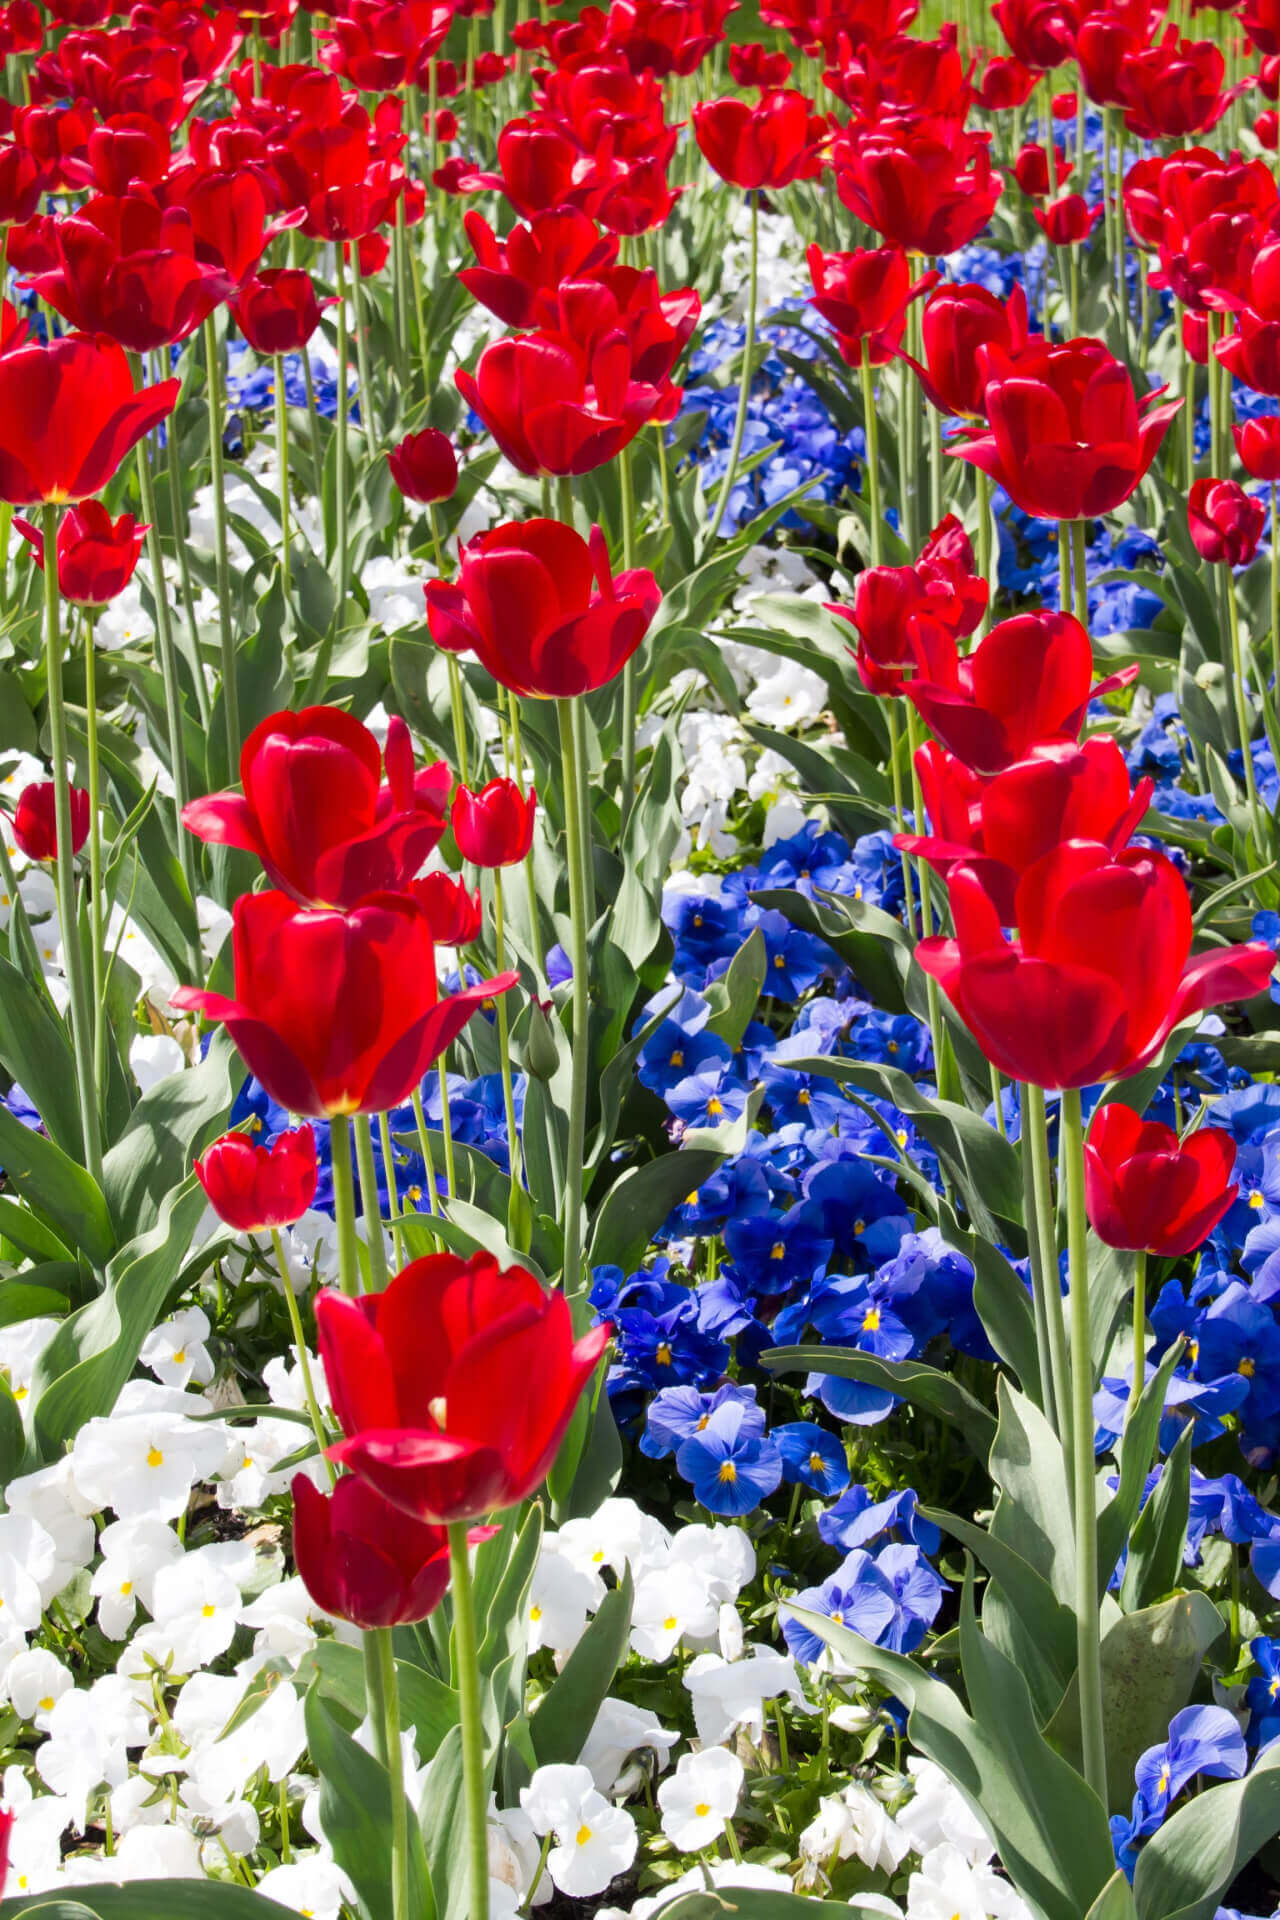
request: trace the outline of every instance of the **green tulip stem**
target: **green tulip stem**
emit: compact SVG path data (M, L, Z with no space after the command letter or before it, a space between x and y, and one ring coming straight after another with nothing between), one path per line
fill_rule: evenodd
M918 716L913 705L907 702L907 733L915 832L924 832L925 809L916 756L920 744ZM932 974L926 974L928 1016L932 1044L935 1077L941 1090L944 1070L944 1032L938 983ZM916 864L920 893L920 930L923 938L933 935L932 872L926 860L919 859Z
M403 1266L405 1259L405 1249L395 1164L394 1149L388 1114L384 1111L378 1114L379 1141L386 1175L388 1198L388 1221L392 1235L395 1261L397 1268Z
M1076 1548L1076 1608L1078 1687L1084 1776L1105 1808L1108 1804L1101 1668L1093 1401L1094 1375L1090 1334L1087 1226L1084 1186L1084 1136L1079 1089L1065 1089L1061 1095L1061 1122L1066 1181L1070 1298L1071 1365L1073 1403L1072 1446Z
M335 1113L331 1118L331 1153L335 1224L337 1229L338 1283L341 1291L350 1298L362 1293L355 1223L355 1210L351 1152L351 1125L349 1116Z
M453 1641L460 1714L469 1893L466 1909L468 1920L490 1920L487 1821L487 1785L480 1694L476 1624L466 1520L448 1525L453 1607Z
M1133 1307L1133 1375L1126 1416L1131 1419L1135 1412L1144 1386L1147 1329L1146 1294L1148 1256L1145 1250L1135 1252Z
M77 914L68 743L64 697L57 545L59 507L48 500L43 506L45 641L48 717L54 786L56 841L55 879L68 992L86 1170L100 1187L102 1178L102 1146L93 1054L93 1033Z
M867 501L869 521L871 566L879 566L882 561L883 527L879 454L878 418L876 409L873 372L865 338L861 341L860 362L860 379L864 418L865 453L864 464L867 480Z
M465 714L460 666L456 654L446 651L452 721L458 778L463 786L469 785L467 741ZM444 551L435 505L431 503L428 507L428 513L436 575L442 581L446 578Z
M308 430L315 497L323 510L324 490L324 462L320 438L319 414L309 351L304 344L300 357L302 362L308 421Z
M273 389L281 543L282 584L286 600L290 597L292 583L290 542L291 532L288 428L283 355L274 355L273 360Z
M334 630L340 628L344 615L349 583L348 517L349 511L348 435L350 407L348 373L347 287L342 246L340 241L335 249L337 305L336 311L337 349L337 401L335 413L335 427L337 435L335 487L336 505L336 546L337 599L334 615ZM324 685L313 685L314 697L323 698Z
M564 1237L563 1286L571 1296L579 1291L581 1279L587 1080L590 1067L590 1013L585 872L587 851L584 845L580 796L584 770L580 765L573 699L556 700L559 725L572 936L572 1072L563 1223Z
M1057 1230L1047 1128L1044 1090L1024 1083L1020 1095L1024 1152L1030 1163L1023 1176L1032 1202L1032 1216L1027 1222L1034 1281L1038 1265L1041 1297L1037 1310L1037 1321L1047 1330L1049 1365L1047 1377L1042 1363L1042 1386L1052 1385L1052 1395L1046 1395L1046 1414L1056 1409L1058 1434L1066 1445L1071 1428L1070 1365L1059 1275Z
M367 1709L373 1735L375 1757L388 1773L391 1820L391 1875L392 1895L391 1920L409 1920L410 1906L408 1835L408 1805L405 1789L398 1681L391 1628L364 1630L363 1645Z
M457 1181L454 1145L451 1123L449 1091L447 1081L446 1058L443 1054L437 1062L438 1081L442 1107L441 1128L444 1143L447 1197L452 1202L457 1192ZM460 952L458 957L460 977L464 971L462 957Z
M622 673L621 760L621 825L625 831L635 799L636 730L637 712L636 662L634 653L625 662ZM623 570L630 570L634 564L634 536L635 502L630 445L621 450L619 457L621 499Z
M1280 703L1280 511L1276 502L1280 484L1273 479L1270 490L1270 597L1273 687L1273 699Z
M271 1227L270 1234L277 1270L285 1300L298 1361L306 1406L321 1457L324 1462L330 1485L335 1485L337 1475L326 1455L328 1440L317 1397L297 1299L292 1282L291 1271L278 1227Z
M372 1123L369 1114L361 1113L356 1116L354 1131L356 1160L359 1177L373 1291L384 1291L389 1282L373 1148Z
M1088 630L1089 622L1086 543L1087 533L1086 522L1082 519L1071 522L1071 532L1074 566L1074 610L1076 619Z
M180 453L176 426L171 416L168 424L165 460L174 543L176 551L188 639L187 651L189 667L202 728L207 733L210 727L212 708L206 676L203 669L193 581L188 552L187 533L188 523L183 496Z
M721 488L706 536L703 551L708 551L716 540L736 478L749 404L755 348L758 281L759 193L749 194L750 214L749 270L745 343L737 409L728 460Z
M1265 859L1266 838L1251 748L1252 727L1248 710L1248 701L1239 619L1234 580L1230 566L1224 563L1221 567L1222 598L1225 602L1231 653L1231 686L1244 771L1248 807L1255 845L1259 859Z
M977 554L979 575L988 584L990 590L978 637L984 636L991 625L991 605L995 597L995 589L991 582L992 564L992 534L991 479L985 472L977 469Z
M888 756L892 788L895 824L899 832L905 831L905 804L901 762L901 734L896 695L887 695L882 702L888 737ZM900 855L904 889L904 914L907 930L913 940L917 937L914 894L909 856L904 850Z
M145 437L136 447L136 462L143 522L147 524L146 547L151 579L156 645L166 713L170 770L174 793L175 831L179 861L193 907L199 889L196 876L194 840L183 825L182 814L189 797L187 756L183 728L183 709L170 623L168 598L163 568L154 478ZM189 957L193 980L203 964L197 941Z
M520 1137L516 1122L510 1048L509 1021L505 993L496 995L496 1014L499 1042L504 1108L509 1150L509 1164L512 1202L510 1224L514 1224L517 1216L517 1197L522 1179L522 1158ZM495 868L493 873L496 965L499 974L507 970L502 869Z
M87 778L89 801L89 851L90 883L89 898L93 1033L94 1080L100 1105L105 1107L107 1096L107 970L105 950L106 937L100 805L100 764L96 691L96 660L93 619L87 609L82 616L84 651Z
M215 320L211 314L204 322L204 338L215 538L221 669L227 756L227 779L234 782L238 778L241 738L235 648L231 615L231 594L225 495L223 434L224 430L222 376Z

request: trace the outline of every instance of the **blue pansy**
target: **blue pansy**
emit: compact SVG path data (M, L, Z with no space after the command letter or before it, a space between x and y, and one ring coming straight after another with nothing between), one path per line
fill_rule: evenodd
M782 1477L782 1459L778 1448L769 1436L761 1433L753 1416L758 1411L739 1400L721 1402L679 1447L676 1454L676 1471L691 1484L696 1500L711 1513L723 1516L740 1516L750 1512L779 1487Z
M774 1427L770 1433L781 1455L783 1476L788 1483L806 1486L828 1497L838 1494L848 1486L850 1475L844 1447L837 1437L818 1425L808 1422L793 1422Z

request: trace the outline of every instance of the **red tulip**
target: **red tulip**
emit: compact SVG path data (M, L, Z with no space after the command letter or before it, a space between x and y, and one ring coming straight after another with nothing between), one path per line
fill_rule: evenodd
M1271 396L1280 396L1280 319L1262 320L1250 311L1239 314L1236 330L1215 345L1215 354L1231 374L1258 392Z
M21 506L43 501L78 501L101 492L137 441L173 411L181 382L171 378L136 392L125 351L114 341L75 334L53 340L48 346L24 346L0 353L0 498Z
M54 782L31 782L20 792L13 819L13 835L17 847L28 859L41 862L56 860L57 842ZM72 854L78 853L87 839L90 822L89 794L73 786L70 791L72 835Z
M269 242L283 229L280 223L268 228L269 203L257 170L247 167L231 171L189 168L171 177L164 198L169 206L180 206L190 220L198 259L223 271L238 290L253 274ZM290 216L290 224L296 224L301 217L296 213Z
M172 1004L224 1022L246 1064L274 1100L290 1112L313 1117L380 1112L401 1104L486 999L517 984L510 972L439 1001L431 929L416 902L405 894L373 893L349 912L300 908L281 892L242 895L232 912L236 999L191 987L178 988Z
M600 234L593 220L574 207L562 206L534 214L527 224L516 225L505 238L499 239L479 213L467 212L463 223L478 264L460 270L457 277L476 299L509 327L524 328L553 324L558 312L557 295L564 280L591 279L617 259L618 241Z
M315 1137L311 1127L307 1125L279 1135L270 1146L257 1145L243 1133L231 1132L222 1136L194 1160L194 1170L217 1217L238 1232L253 1234L293 1224L309 1209L315 1196L318 1177Z
M1180 39L1176 25L1170 24L1159 42L1132 55L1123 76L1125 129L1143 139L1179 138L1213 128L1241 89L1224 87L1225 59L1219 48L1210 40L1194 41Z
M1246 0L1239 14L1239 23L1253 46L1265 56L1273 57L1280 54L1280 0Z
M1130 10L1130 18L1111 8L1091 15L1081 20L1075 36L1075 52L1083 86L1090 100L1101 107L1126 105L1125 83L1130 61L1146 46L1146 21L1149 10L1145 0L1139 0L1138 8Z
M595 217L613 234L621 236L638 235L664 224L677 201L686 190L683 186L672 188L668 180L665 161L657 158L646 158L628 166L603 190L592 195L592 206Z
M144 352L185 339L219 303L234 291L235 279L220 266L206 264L197 257L195 235L190 216L178 206L162 211L147 188L137 187L124 197L99 196L57 222L55 234L59 263L55 269L32 275L32 284L41 297L78 327L107 335L132 351Z
M6 227L16 222L25 222L34 215L47 188L46 178L34 156L27 149L7 141L0 149L0 224Z
M805 96L793 88L765 94L756 107L740 99L726 98L695 103L692 115L694 134L704 158L721 178L743 190L778 189L800 178L814 178L820 169L820 152L826 138L825 122L812 114Z
M1027 197L1035 199L1046 198L1050 191L1048 154L1042 143L1028 141L1019 150L1014 163L1014 176L1019 188ZM1070 175L1071 167L1054 144L1054 188L1063 183Z
M562 129L527 117L509 121L498 136L496 151L498 173L491 177L479 176L477 184L498 186L519 214L527 218L538 212L563 206L569 199L582 158L574 141Z
M452 801L451 822L454 838L463 857L480 867L493 869L522 862L531 847L536 809L536 793L532 788L524 795L514 780L495 778L477 792L460 785Z
M478 938L483 924L483 911L480 891L468 892L464 882L443 870L435 870L411 882L410 890L425 914L436 945L456 948L469 946Z
M903 335L909 304L936 283L937 275L927 274L913 282L907 256L896 246L828 254L814 242L805 255L815 291L808 302L831 324L838 337L841 353L850 364L859 365L864 348L872 365L881 365L892 359Z
M756 88L763 92L785 87L792 71L792 62L784 52L767 50L760 42L731 44L728 49L728 62L730 74L734 84L743 89Z
M953 453L986 471L1022 510L1040 519L1086 519L1110 512L1131 496L1153 460L1180 400L1156 404L1156 390L1137 401L1129 372L1099 340L1081 339L1057 346L1034 342L1013 355L994 345L979 350L985 379L983 398L990 429L969 429L966 443L952 448Z
M989 59L983 71L979 89L979 101L988 112L1005 112L1025 104L1036 86L1037 74L1016 59L997 57Z
M954 643L974 632L981 622L990 595L987 583L975 576L973 550L958 520L949 514L932 532L915 566L864 568L858 575L852 609L830 602L826 609L853 624L859 635L856 658L859 675L868 690L881 695L900 693L905 675L921 663L917 634L922 620L939 627Z
M1039 71L1055 68L1071 56L1073 49L1074 9L1060 0L997 0L990 8L991 16L1003 34L1014 56L1026 66Z
M242 794L217 793L189 803L182 814L186 828L205 841L242 848L258 856L272 881L301 903L350 908L373 891L402 888L413 878L444 833L449 774L441 762L415 773L409 730L398 716L389 723L385 750L386 784L381 781L384 756L368 727L339 708L323 706L272 715L258 725L243 744L240 766Z
M850 131L838 141L833 156L840 202L887 241L921 255L946 255L971 242L987 225L1002 190L1002 177L991 168L988 135L934 125L904 126L883 132Z
M1089 1220L1101 1240L1110 1246L1173 1259L1195 1251L1231 1207L1239 1188L1230 1181L1236 1158L1236 1143L1227 1129L1204 1125L1182 1142L1171 1128L1156 1122L1143 1122L1140 1114L1117 1100L1100 1106L1093 1116L1085 1146L1085 1198Z
M589 357L557 338L541 334L519 335L496 342L483 351L474 376L462 369L454 377L459 390L513 464L524 474L583 475L614 458L650 421L672 419L680 401L680 388L636 381L632 376L632 349L621 329L599 343Z
M1132 792L1123 754L1113 739L1099 734L1079 745L1063 742L1040 746L992 778L983 778L931 741L914 756L933 833L895 835L895 845L929 862L945 881L955 866L964 865L976 874L1006 927L1015 924L1017 883L1026 870L1062 840L1086 839L1102 843L1115 854L1128 843L1147 810L1154 782L1145 777Z
M294 1508L293 1539L295 1565L309 1595L325 1612L368 1630L418 1622L434 1611L448 1587L450 1563L448 1533L444 1527L412 1519L383 1498L371 1485L354 1475L342 1475L327 1496L302 1472L292 1482Z
M304 349L320 323L322 308L309 273L301 269L266 269L242 287L230 309L238 327L253 350L260 355L280 355Z
M429 626L436 643L450 651L472 651L497 681L520 694L556 699L594 690L612 680L641 643L662 597L653 574L640 568L612 576L605 539L597 527L586 542L574 529L556 521L536 519L519 524L508 523L481 534L463 549L456 582L429 581L425 588Z
M440 1523L472 1519L518 1503L538 1489L554 1460L580 1396L610 1339L609 1324L598 1324L575 1343L570 1308L562 1293L546 1294L534 1276L517 1266L501 1273L491 1255L480 1253L465 1261L448 1253L415 1260L384 1291L353 1299L325 1290L316 1305L319 1342L335 1411L346 1437L329 1456L361 1476L403 1512Z
M1252 498L1234 481L1202 478L1193 482L1187 501L1188 525L1192 541L1201 557L1212 564L1247 565L1256 554L1266 517L1266 509L1262 502Z
M1271 415L1256 417L1233 428L1236 447L1243 466L1253 479L1272 481L1280 480L1280 418Z
M1102 206L1090 209L1082 194L1069 194L1051 202L1044 209L1034 208L1034 218L1044 231L1049 241L1056 246L1076 245L1085 240L1103 215Z
M939 741L975 772L997 774L1042 744L1077 740L1090 700L1134 679L1136 668L1128 667L1094 686L1092 649L1086 629L1069 614L1042 612L1015 616L992 627L965 660L958 657L953 639L938 622L921 622L916 632L922 671L903 688Z
M1016 939L1005 940L999 914L974 871L962 866L951 872L948 887L956 938L930 937L919 944L916 958L938 982L990 1061L1011 1078L1052 1089L1075 1088L1131 1075L1157 1059L1174 1028L1194 1013L1265 992L1275 955L1261 943L1212 950L1191 960L1192 916L1186 886L1164 854L1134 847L1114 857L1104 845L1076 839L1057 846L1026 871L1016 890Z
M57 564L60 595L67 601L86 606L102 607L124 590L132 578L148 527L138 525L130 513L113 522L102 502L91 499L69 509L60 518L57 537ZM30 546L35 563L44 570L44 540L43 531L19 516L12 522Z
M979 284L944 284L929 296L921 315L925 365L915 367L928 398L945 415L982 416L984 383L978 359L980 347L996 345L1015 355L1025 347L1029 336L1026 299L1022 287L1014 286L1006 302Z
M456 489L458 480L458 463L452 443L447 435L436 429L428 428L407 436L387 454L392 479L405 499L428 504L449 499Z
M165 129L147 116L138 114L123 114L92 130L87 142L87 160L98 191L109 195L124 196L135 182L154 188L162 181L171 163L171 144Z

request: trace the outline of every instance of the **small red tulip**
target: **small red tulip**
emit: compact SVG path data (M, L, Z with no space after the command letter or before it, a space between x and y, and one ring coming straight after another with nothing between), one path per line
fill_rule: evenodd
M602 1322L575 1341L571 1311L563 1293L548 1294L531 1274L517 1266L501 1272L492 1256L480 1252L467 1261L448 1253L417 1259L397 1275L385 1291L350 1298L326 1289L315 1304L320 1348L336 1414L346 1437L329 1456L367 1481L403 1512L438 1523L477 1518L522 1501L541 1485L559 1448L579 1398L608 1343L611 1328Z
M241 289L230 311L249 345L260 355L278 355L303 350L321 321L322 303L318 300L310 274L301 269L265 269Z
M491 869L516 864L523 860L531 847L536 809L536 793L532 788L523 796L515 781L497 777L476 793L460 785L452 803L451 822L454 836L463 857L479 867Z
M1182 1142L1171 1128L1156 1122L1144 1122L1139 1114L1118 1100L1101 1105L1092 1119L1085 1147L1085 1196L1089 1220L1101 1240L1109 1246L1171 1258L1193 1253L1229 1210L1239 1189L1231 1181L1237 1146L1227 1129L1204 1125Z
M113 522L102 502L91 498L68 510L58 523L57 562L60 595L69 602L92 607L104 606L124 590L132 579L148 527L138 525L130 513ZM28 543L37 567L44 568L44 539L42 530L19 516L12 523Z
M413 881L410 890L425 914L436 945L457 948L471 945L478 937L484 921L480 890L469 892L464 882L443 870L435 870Z
M299 1473L292 1482L294 1509L293 1540L295 1565L309 1595L325 1612L368 1631L421 1621L436 1608L448 1587L450 1563L447 1528L410 1518L355 1474L342 1475L326 1497L305 1474Z
M1049 241L1056 246L1068 246L1078 244L1086 238L1104 214L1101 205L1091 210L1081 194L1069 194L1051 202L1044 208L1034 209L1034 218L1044 231Z
M458 484L458 463L452 443L447 435L436 429L429 428L407 436L387 454L392 480L406 499L425 504L446 500L452 496Z
M1280 416L1258 416L1233 428L1235 443L1242 464L1253 479L1273 481L1280 479Z
M194 1160L194 1171L217 1217L238 1232L253 1234L295 1223L309 1209L316 1192L318 1176L314 1129L308 1125L280 1134L270 1146L257 1145L241 1132L226 1133Z
M739 99L725 98L695 103L692 116L695 139L706 161L721 178L744 190L783 188L798 178L813 178L820 169L820 152L828 133L824 122L812 113L804 95L793 88L766 93L755 107Z
M1266 515L1263 503L1250 497L1237 482L1206 477L1195 481L1190 490L1187 509L1190 535L1198 553L1210 564L1247 565L1256 554Z
M19 850L30 860L42 862L56 860L57 842L54 782L46 781L28 784L19 796L13 820L14 840ZM78 853L87 839L90 822L89 794L73 786L70 791L72 835L72 854Z

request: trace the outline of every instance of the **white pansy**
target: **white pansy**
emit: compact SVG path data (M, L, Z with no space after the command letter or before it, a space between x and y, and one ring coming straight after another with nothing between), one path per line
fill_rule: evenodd
M638 1840L634 1819L625 1810L614 1806L596 1789L590 1772L585 1766L560 1764L537 1769L528 1787L521 1790L521 1805L538 1835L553 1834L555 1843L548 1852L546 1865L554 1886L569 1897L584 1898L601 1892L634 1861Z
M888 1874L894 1874L912 1848L910 1840L875 1794L855 1781L839 1794L822 1799L815 1819L800 1833L799 1852L807 1870L802 1876L805 1886L817 1885L819 1870L833 1861L857 1856L868 1868Z
M785 1694L800 1710L808 1710L793 1658L766 1647L752 1644L742 1659L730 1662L713 1653L698 1655L684 1672L684 1684L692 1697L698 1737L705 1745L718 1744L740 1727L756 1745L763 1738L764 1702Z
M760 670L745 702L746 708L753 718L772 728L783 729L807 725L814 721L828 704L827 683L811 669L791 659L772 655L759 655Z
M570 1652L581 1637L586 1625L588 1613L604 1595L600 1584L557 1552L552 1539L541 1550L530 1585L527 1609L528 1646L530 1653L546 1646L561 1654Z
M745 1777L741 1761L725 1747L713 1747L681 1756L674 1774L660 1784L657 1791L662 1830L679 1852L699 1852L714 1845L723 1833L724 1824L735 1813Z
M122 1837L113 1860L104 1861L104 1878L126 1882L142 1880L204 1879L199 1844L194 1836L184 1828L170 1824L158 1825L136 1824Z
M278 1784L299 1761L305 1746L303 1702L291 1685L285 1681L273 1687L262 1705L219 1740L199 1751L192 1761L189 1784L212 1805L237 1799L247 1783L262 1769L270 1781Z
M636 1756L653 1755L659 1770L665 1767L670 1750L679 1740L679 1733L664 1729L655 1712L625 1701L607 1697L601 1704L580 1753L578 1762L589 1769L598 1790L612 1797L641 1784L641 1767L627 1765Z
M165 1386L184 1389L194 1380L199 1385L207 1385L213 1378L213 1362L205 1344L211 1329L207 1315L197 1305L182 1309L153 1329L143 1342L139 1355L140 1363L152 1371Z
M23 1321L0 1330L0 1372L6 1377L13 1396L21 1404L28 1396L36 1364L61 1324L58 1320L42 1316Z
M1015 1890L988 1865L970 1863L955 1846L943 1845L930 1850L908 1882L906 1920L1031 1920L1030 1911Z
M255 1655L261 1657L282 1657L296 1663L317 1642L317 1625L327 1618L307 1592L302 1580L296 1576L269 1587L241 1611L241 1622L255 1632ZM359 1631L342 1622L339 1627L339 1637L349 1637L354 1644L360 1640Z
M34 1630L39 1625L44 1603L42 1594L57 1563L56 1546L50 1534L27 1514L11 1513L0 1515L0 1639Z
M198 1424L181 1409L184 1401L194 1411L207 1411L197 1398L157 1387L150 1394L138 1391L148 1383L134 1382L127 1386L111 1416L91 1419L77 1434L72 1453L75 1482L82 1495L100 1509L113 1509L119 1519L152 1517L177 1518L186 1506L192 1485L215 1472L225 1455L226 1436L216 1423Z
M73 1823L73 1815L65 1800L54 1794L34 1795L29 1780L21 1767L11 1766L4 1770L0 1801L14 1816L8 1843L8 1872L4 1888L10 1898L44 1892L56 1885L62 1870L61 1838L64 1830Z
M992 1859L995 1849L992 1840L963 1797L934 1762L913 1756L906 1763L915 1788L914 1797L897 1813L897 1822L917 1853L926 1854L944 1845L954 1847L969 1864L984 1864Z
M749 1889L787 1893L792 1893L792 1880L786 1875L751 1863L731 1862L712 1862L705 1868L698 1864L654 1895L638 1900L630 1910L629 1920L649 1920L683 1895L706 1892L708 1873L713 1889ZM603 1912L596 1916L596 1920L606 1920Z
M36 1770L52 1791L66 1798L74 1825L84 1827L89 1796L102 1786L113 1788L123 1783L129 1772L128 1749L144 1746L150 1734L150 1717L139 1705L128 1681L109 1673L87 1689L74 1689L61 1696L49 1717L49 1736L36 1752Z
M160 1569L182 1558L184 1549L173 1528L161 1520L145 1519L113 1522L104 1529L98 1541L103 1557L91 1578L91 1591L98 1600L98 1622L103 1633L112 1640L122 1640L133 1622L139 1602L151 1612L153 1608L152 1582Z
M129 1052L129 1065L140 1090L144 1095L163 1080L185 1068L186 1058L179 1043L167 1034L148 1034L139 1036L132 1041Z
M541 1849L538 1836L527 1813L520 1806L499 1810L491 1798L487 1831L488 1862L491 1886L501 1884L509 1890L520 1904L525 1902L538 1870ZM553 1896L553 1886L544 1873L539 1880L533 1898L534 1906L546 1905Z
M261 1508L270 1497L288 1492L296 1469L277 1470L279 1463L298 1451L300 1434L294 1424L266 1417L251 1423L237 1423L232 1431L217 1493L219 1507L230 1510ZM308 1473L319 1489L327 1491L329 1483L323 1461L315 1456L296 1470Z
M50 1717L59 1699L74 1686L73 1674L51 1652L42 1648L33 1648L16 1656L9 1664L3 1676L3 1686L12 1707L24 1721L32 1722L42 1730L47 1730Z
M734 1601L755 1575L757 1563L755 1549L743 1528L727 1525L711 1526L696 1524L684 1527L671 1538L670 1559L673 1566L689 1566L704 1581L710 1599L718 1606L725 1601Z
M344 1901L353 1896L350 1882L333 1861L315 1856L271 1869L259 1882L257 1891L263 1897L312 1920L339 1920Z
M289 1356L276 1356L267 1362L262 1371L262 1380L272 1404L291 1411L308 1412L306 1386L302 1370L291 1348ZM322 1411L332 1411L327 1377L318 1357L308 1352L310 1377L315 1398ZM305 1273L302 1277L305 1291Z
M645 1658L663 1664L685 1637L701 1639L715 1632L718 1604L711 1599L706 1584L690 1566L676 1564L647 1574L636 1585L630 1641L633 1650Z
M648 1570L666 1565L670 1536L660 1522L644 1513L630 1499L614 1497L606 1500L592 1517L569 1520L553 1537L558 1551L575 1566L597 1578L606 1567L620 1579L628 1564L636 1581Z
M9 1512L29 1516L54 1542L54 1562L41 1577L41 1598L46 1607L79 1571L89 1565L95 1554L96 1536L92 1515L95 1510L76 1486L70 1456L64 1456L51 1465L10 1481L5 1490Z

